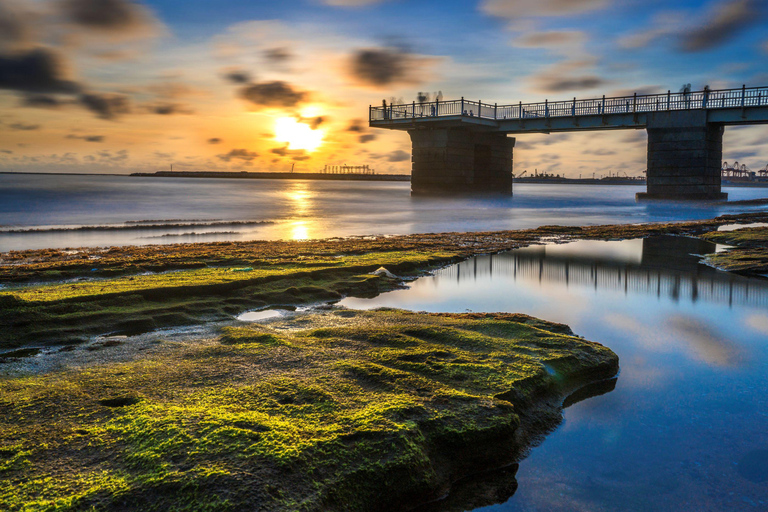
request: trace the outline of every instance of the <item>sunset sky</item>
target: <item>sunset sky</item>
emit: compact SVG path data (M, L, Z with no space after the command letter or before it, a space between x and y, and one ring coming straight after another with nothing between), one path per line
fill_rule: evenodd
M768 0L665 1L653 0L456 0L415 2L392 0L203 0L134 2L127 0L0 0L0 171L115 173L148 172L166 169L204 171L289 171L317 171L327 164L371 165L379 173L410 173L410 139L406 133L367 128L368 105L391 99L414 100L419 92L442 92L445 99L464 97L498 104L675 90L690 82L694 89L768 85ZM611 171L639 175L645 168L645 131L519 136L515 153L515 172L534 169L573 176ZM726 129L724 158L762 169L768 164L768 126Z

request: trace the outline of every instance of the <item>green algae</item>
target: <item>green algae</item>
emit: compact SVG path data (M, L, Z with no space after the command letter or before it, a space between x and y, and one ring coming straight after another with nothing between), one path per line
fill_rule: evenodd
M316 265L309 269L291 262L246 272L232 272L230 268L198 269L151 275L125 276L93 281L26 286L0 292L0 324L7 326L2 345L9 348L32 344L63 345L80 342L87 336L106 333L137 334L163 327L229 319L244 310L272 305L290 305L337 300L350 293L362 296L372 296L398 286L399 282L384 276L367 274L383 265L406 274L443 262L452 261L450 254L442 253L395 252L364 254L328 260L324 266Z
M752 227L726 231L714 231L702 234L701 238L712 242L734 246L723 252L707 255L706 262L722 270L730 271L746 275L768 275L768 227Z
M441 496L451 482L478 469L511 463L526 450L520 430L542 399L556 412L562 397L581 385L615 375L619 359L606 347L547 329L546 321L534 326L520 322L528 317L509 315L431 315L391 310L370 312L344 311L266 325L225 328L217 342L179 347L148 359L96 366L85 371L0 379L0 510L118 510L126 503L148 510L391 510Z

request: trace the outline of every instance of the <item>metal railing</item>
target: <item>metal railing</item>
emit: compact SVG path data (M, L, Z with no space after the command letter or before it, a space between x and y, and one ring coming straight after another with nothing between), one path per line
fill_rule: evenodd
M693 91L644 95L635 94L631 96L598 98L549 102L534 103L503 105L485 103L466 99L428 102L414 102L408 104L373 106L369 107L369 121L403 120L430 117L465 116L496 120L503 120L574 117L581 116L654 112L667 111L736 108L744 108L768 106L768 87L745 87L733 89Z

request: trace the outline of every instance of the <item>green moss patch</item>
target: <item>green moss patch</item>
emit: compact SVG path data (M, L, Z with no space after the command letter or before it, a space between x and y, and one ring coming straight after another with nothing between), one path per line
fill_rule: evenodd
M564 394L585 383L611 377L618 369L618 357L603 346L547 329L546 321L535 326L511 316L432 315L392 311L327 313L281 323L225 329L217 343L177 347L149 360L104 365L88 370L0 380L0 510L123 510L126 504L148 510L391 510L441 496L451 482L472 471L510 463L523 452L521 428L543 400L556 410Z
M700 238L717 243L735 246L724 252L708 255L706 259L708 263L723 270L731 271L747 275L768 275L768 227L754 227L752 228L744 228L731 231L714 231L702 234Z

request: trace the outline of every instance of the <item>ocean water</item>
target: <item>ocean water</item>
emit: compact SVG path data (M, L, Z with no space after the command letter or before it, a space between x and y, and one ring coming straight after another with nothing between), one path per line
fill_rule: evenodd
M578 225L701 219L737 211L766 210L768 206L733 206L701 203L691 204L668 202L636 203L634 194L645 189L641 186L614 186L523 184L515 185L513 197L410 197L408 182L388 182L155 178L119 176L0 174L0 252L26 249L158 244L206 241L300 239L381 234L405 234L430 232L475 231L531 228L549 224ZM752 199L768 196L768 188L725 188L732 200Z
M569 325L575 333L608 346L620 356L620 372L613 391L581 401L565 409L563 423L521 461L516 475L517 489L502 477L502 486L494 491L495 473L478 477L472 484L481 490L463 489L456 501L428 508L429 512L467 510L491 512L732 511L768 511L768 333L768 279L748 278L716 270L700 263L698 255L722 249L714 244L686 237L657 237L622 241L581 241L560 245L534 246L505 253L475 257L412 282L408 289L392 291L371 299L345 298L340 304L354 309L393 307L430 312L518 312Z

